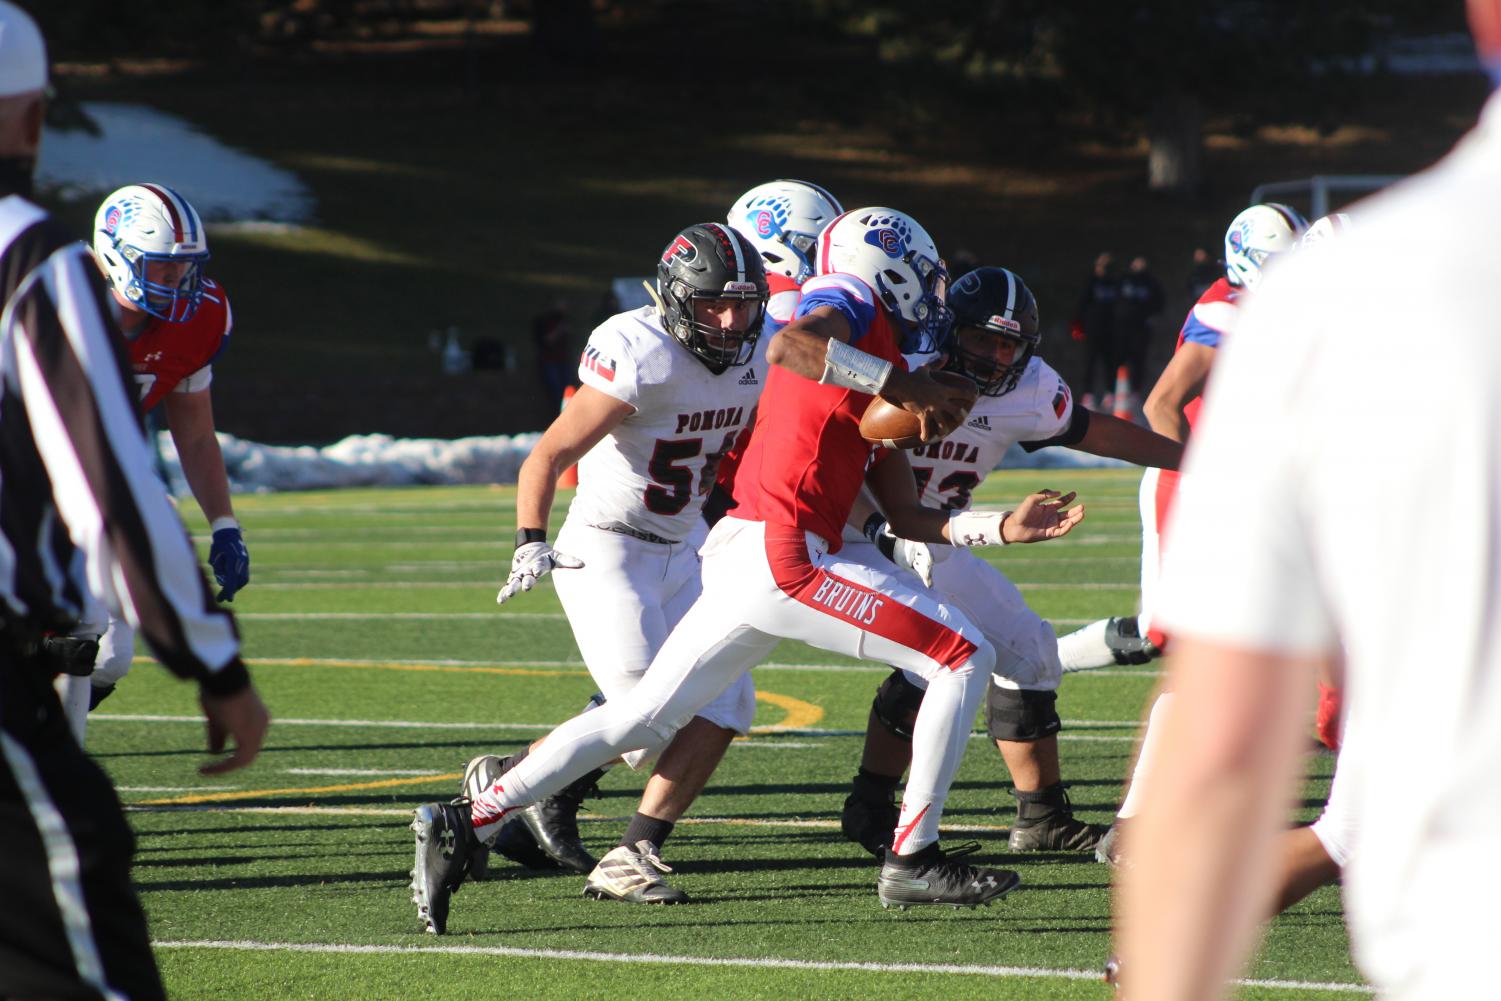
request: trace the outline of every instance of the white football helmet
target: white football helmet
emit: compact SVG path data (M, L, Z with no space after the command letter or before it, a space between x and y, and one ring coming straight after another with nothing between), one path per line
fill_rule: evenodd
M768 273L777 273L801 283L815 273L817 237L821 230L843 211L838 201L826 190L809 182L781 179L759 185L746 192L732 206L727 219L729 224L753 243L761 255Z
M905 213L885 207L868 207L844 213L825 228L819 238L817 267L819 275L837 273L853 275L870 285L883 305L901 321L904 332L901 350L908 354L938 351L946 344L952 325L952 315L945 304L948 274L931 237L922 226Z
M1302 232L1308 227L1303 216L1289 206L1279 203L1261 203L1244 210L1234 218L1225 235L1225 271L1229 284L1248 289L1253 288L1260 279L1264 267L1273 256L1294 249Z
M128 302L151 315L170 322L185 322L195 314L202 297L202 265L209 257L204 226L196 210L174 190L156 183L124 186L104 199L95 216L93 243L95 257L117 293Z
M1350 214L1342 212L1335 212L1320 218L1311 223L1302 235L1299 244L1299 249L1305 249L1324 241L1342 236L1350 231L1353 225Z

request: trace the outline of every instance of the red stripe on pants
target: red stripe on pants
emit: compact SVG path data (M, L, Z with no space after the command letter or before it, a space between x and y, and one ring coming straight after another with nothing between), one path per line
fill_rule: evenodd
M960 633L880 592L832 574L814 565L809 557L805 530L796 527L766 524L765 541L768 564L777 586L790 597L815 610L917 651L952 670L966 663L977 647Z

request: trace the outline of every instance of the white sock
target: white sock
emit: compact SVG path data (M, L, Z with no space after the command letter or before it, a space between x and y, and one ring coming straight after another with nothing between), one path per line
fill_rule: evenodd
M1162 722L1176 696L1170 692L1164 692L1158 696L1150 711L1146 731L1126 797L1117 814L1118 819L1129 819L1139 811L1141 797L1155 757L1158 752Z
M1097 669L1114 665L1115 658L1104 638L1109 619L1100 619L1058 639L1057 643L1060 661L1065 672Z
M909 855L939 840L939 825L948 791L965 752L972 723L986 690L993 661L992 657L970 660L967 669L941 673L930 680L913 728L913 751L908 782L905 786L894 845L897 854Z

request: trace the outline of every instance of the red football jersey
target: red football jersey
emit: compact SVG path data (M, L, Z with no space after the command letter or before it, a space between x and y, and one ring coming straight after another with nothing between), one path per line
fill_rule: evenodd
M819 383L773 365L759 403L756 423L735 479L735 517L797 527L820 535L834 552L841 548L843 529L863 480L873 446L859 434L859 420L873 397L851 389ZM902 366L898 334L886 310L878 304L868 286L851 276L835 274L812 279L804 286L799 315L847 296L850 314L861 319L852 326L853 342L860 350Z
M202 300L194 316L186 322L172 324L152 316L141 333L128 341L127 347L140 393L140 406L143 413L149 411L184 380L208 366L226 345L232 329L232 317L229 302L223 288L212 280L204 279Z

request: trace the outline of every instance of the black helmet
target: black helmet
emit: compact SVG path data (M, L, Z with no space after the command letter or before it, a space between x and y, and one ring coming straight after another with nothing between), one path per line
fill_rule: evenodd
M982 395L1001 396L1014 389L1041 341L1036 300L1020 276L1004 268L982 267L966 273L949 289L947 303L954 316L955 333L950 348L949 369L975 380ZM977 327L1020 342L1023 349L1008 366L997 366L992 359L963 350L959 334L965 327Z
M664 329L692 352L715 374L749 361L760 333L770 292L761 256L747 238L725 225L711 222L693 225L680 232L664 250L657 271L656 288ZM697 300L725 300L744 300L754 304L751 318L743 332L727 332L694 321L693 303Z

